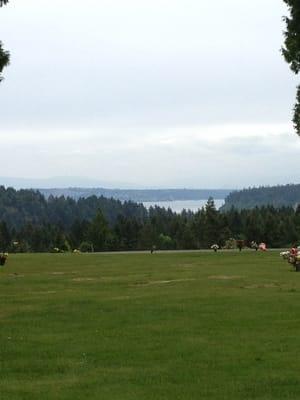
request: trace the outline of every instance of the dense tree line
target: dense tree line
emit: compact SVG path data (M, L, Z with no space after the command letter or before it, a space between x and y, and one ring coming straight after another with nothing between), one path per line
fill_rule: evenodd
M282 185L266 187L250 188L239 191L235 191L231 193L227 196L225 200L225 204L222 209L225 211L229 210L233 207L239 209L246 209L253 208L257 206L259 207L269 205L273 206L277 208L283 206L296 208L300 202L300 185L291 184L287 185Z
M277 208L269 206L247 210L238 210L233 208L225 212L217 210L212 199L207 202L206 206L195 213L188 211L177 214L168 209L153 207L148 210L142 205L131 202L122 202L112 199L92 197L78 200L63 197L47 199L38 192L31 190L23 190L17 191L11 188L0 187L0 251L36 252L55 251L71 251L78 248L82 251L129 250L150 249L154 246L160 249L192 249L209 248L215 243L225 247L230 238L244 240L247 245L252 241L265 242L272 247L290 246L300 240L300 208L285 207Z

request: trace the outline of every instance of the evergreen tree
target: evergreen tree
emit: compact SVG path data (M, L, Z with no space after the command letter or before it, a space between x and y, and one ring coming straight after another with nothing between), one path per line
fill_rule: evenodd
M5 66L7 66L9 63L9 53L3 49L3 46L1 40L0 42L0 83L3 78L2 78L1 74ZM0 0L0 7L8 3L8 0Z
M257 208L256 208L246 217L246 221L244 230L246 238L248 243L251 243L252 241L256 242L260 242L264 240L264 222Z
M149 220L143 225L143 226L140 232L139 239L138 248L146 250L147 249L151 249L153 245L158 245L158 235L157 235L155 227L151 224Z
M271 211L269 209L266 214L265 224L264 241L265 242L267 243L269 247L277 247L280 242L280 238L282 241L281 235L282 231L281 233L280 225L278 222L278 220L273 212L269 212Z
M79 249L80 246L82 242L86 241L89 228L90 224L88 221L84 220L82 221L77 218L76 218L70 229L69 238L71 245L73 249Z
M8 228L6 223L2 221L0 224L0 250L1 252L6 251L9 249L11 242L11 236Z
M204 243L207 248L216 243L219 241L220 223L219 217L219 213L216 209L215 204L212 198L209 198L205 207L205 211L204 228L203 226L204 232Z
M197 212L196 213L193 219L192 224L193 233L194 235L196 240L196 244L197 248L205 247L204 246L204 231L205 215L205 211L203 207L202 209Z
M114 231L115 234L114 237L118 242L119 248L125 250L132 250L137 248L138 244L140 231L141 229L141 225L136 218L128 218L120 215L115 226Z
M102 251L106 249L106 241L108 237L109 233L109 231L108 224L101 210L98 210L98 211L95 217L92 221L90 225L87 234L87 240L93 244L94 251Z
M300 0L283 0L288 6L290 14L290 17L284 17L286 24L285 39L284 46L282 49L283 54L286 61L290 66L291 70L296 74L298 74L300 70ZM300 86L298 86L293 120L296 131L300 136Z

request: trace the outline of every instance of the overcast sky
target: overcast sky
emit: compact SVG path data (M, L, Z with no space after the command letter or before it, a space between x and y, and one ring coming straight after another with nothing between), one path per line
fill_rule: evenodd
M291 119L297 81L281 57L284 24L281 17L288 12L282 0L120 0L11 0L9 5L0 9L0 38L11 54L11 64L4 72L5 79L0 86L0 176L45 178L53 176L71 176L86 177L103 182L122 183L133 186L154 187L234 188L255 185L300 182L299 169L300 140L293 130Z

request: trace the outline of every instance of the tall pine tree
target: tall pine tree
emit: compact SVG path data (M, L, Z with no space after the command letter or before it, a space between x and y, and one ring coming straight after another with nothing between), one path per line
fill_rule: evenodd
M2 43L0 40L0 83L3 78L1 75L2 72L5 66L7 66L9 63L9 53L3 49ZM0 0L0 7L8 3L8 0Z
M290 17L283 17L286 23L285 40L282 52L286 61L290 66L291 70L296 74L298 74L300 70L300 0L283 0L288 6L290 13ZM294 110L294 115L293 120L296 131L299 136L300 134L300 86L298 86L297 91L296 102Z

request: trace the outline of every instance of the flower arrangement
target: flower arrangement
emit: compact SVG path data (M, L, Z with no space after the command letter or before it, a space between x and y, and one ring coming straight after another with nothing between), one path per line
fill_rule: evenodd
M259 250L263 251L267 251L267 245L264 243L260 243L258 247L259 249Z
M300 249L296 247L292 247L289 251L284 251L280 253L280 256L290 264L292 264L294 267L296 271L300 271L300 256L299 251Z
M214 250L214 252L217 252L219 248L219 245L217 244L213 244L211 247L212 250Z
M284 252L280 252L280 256L285 260L288 260L290 255L290 251L282 251Z
M252 241L250 245L250 247L256 251L259 249L259 245L256 243L258 242Z
M64 250L61 249L57 247L54 247L52 251L54 253L64 253Z

